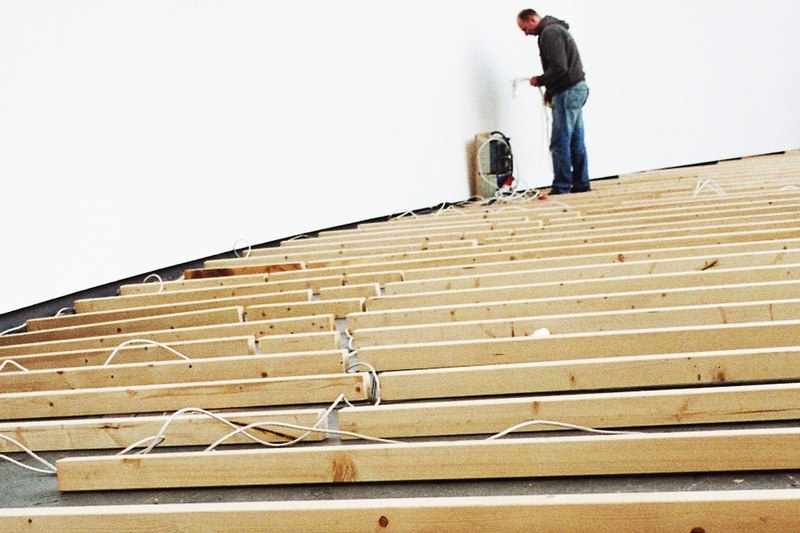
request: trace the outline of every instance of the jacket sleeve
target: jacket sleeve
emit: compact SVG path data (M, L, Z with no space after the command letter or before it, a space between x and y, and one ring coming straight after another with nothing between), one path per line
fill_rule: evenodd
M556 28L547 28L540 36L540 40L539 45L542 63L545 69L543 73L539 78L540 85L550 86L568 74L568 65L566 49L566 36L564 32L560 31Z

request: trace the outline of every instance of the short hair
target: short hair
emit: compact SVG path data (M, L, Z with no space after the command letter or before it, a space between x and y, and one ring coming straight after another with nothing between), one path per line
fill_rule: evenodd
M524 9L519 13L517 18L520 20L528 20L530 17L534 16L538 16L538 13L533 9Z

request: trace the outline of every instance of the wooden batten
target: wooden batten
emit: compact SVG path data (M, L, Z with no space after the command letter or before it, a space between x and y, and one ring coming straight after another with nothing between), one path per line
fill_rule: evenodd
M168 291L190 290L194 288L220 287L231 285L245 285L263 283L268 283L268 274L251 274L249 275L229 276L225 277L188 280L186 279L167 281L161 283L155 282L126 284L119 286L119 295L123 296L135 294L149 294Z
M297 300L310 300L312 291L296 291L292 294L276 292L273 288L261 283L249 285L242 285L192 289L193 290L163 292L150 294L137 294L125 296L117 296L75 300L74 305L76 313L113 310L160 305L243 296L259 295L277 302L286 301L288 296L293 296Z
M394 481L649 474L655 473L788 470L800 468L800 429L752 429L738 430L532 438L485 441L453 441L400 444L379 444L262 450L219 451L211 453L166 453L132 457L65 458L57 461L59 490L72 491L183 487L232 486Z
M768 533L783 533L800 528L800 495L796 489L773 490L735 490L646 493L515 495L494 496L393 498L263 502L195 503L184 504L40 507L23 509L0 509L0 529L36 533L85 533L100 524L113 524L114 530L120 533L151 531L180 531L190 524L194 533L236 533L262 530L267 523L271 530L292 533L324 530L328 533L369 533L381 529L427 533L441 532L444 524L448 533L473 533L481 531L535 531L539 533L594 533L600 530L612 530L618 533L639 533L646 531L657 533L716 531L758 531Z
M719 387L543 396L531 396L518 398L419 403L347 408L338 411L339 425L342 430L378 437L388 438L457 435L495 434L521 423L537 420L551 421L555 424L537 424L520 428L520 432L561 431L575 428L558 424L569 424L596 429L622 428L800 419L800 384L781 384Z
M310 316L320 314L329 314L339 318L344 318L348 313L364 311L365 298L349 298L334 300L323 300L307 302L299 302L287 304L271 304L251 306L247 307L246 314L249 320L259 320L274 319L280 317L291 317Z
M148 385L60 391L9 393L0 393L0 420L13 420L112 414L119 414L173 411L189 406L211 409L330 403L342 394L351 400L367 400L370 379L367 374L348 373L309 376Z
M310 333L301 335L297 334L281 335L273 335L262 337L257 340L258 349L263 353L274 354L274 353L297 352L325 350L334 350L340 348L341 340L341 334L337 331L328 331L330 332Z
M125 386L248 379L325 374L345 372L347 351L337 350L291 354L249 355L178 360L65 368L50 370L34 370L27 372L0 372L0 392L22 392L100 388Z
M0 433L10 436L34 451L59 451L78 450L123 449L143 439L156 435L167 420L171 419L163 446L171 447L208 445L232 431L231 427L198 412L179 415L88 418L21 422L0 423ZM324 409L299 409L295 410L246 411L226 412L221 415L235 424L244 425L262 421L272 421L307 426L327 427L327 418L323 417ZM275 427L265 426L263 431L257 430L253 433L263 440L271 442L284 442L302 435L305 431L287 427ZM0 453L18 452L19 448L7 441L0 439ZM226 444L244 444L254 442L247 437L235 436ZM325 439L325 433L311 432L304 440L317 441Z
M583 295L654 290L687 287L700 287L718 285L738 285L758 281L788 281L800 279L800 265L778 265L753 268L741 268L647 275L558 282L550 282L482 288L376 297L367 299L367 311L429 306L436 305L513 300L583 294Z
M71 339L129 333L133 333L209 325L216 325L238 323L242 322L244 318L244 309L240 306L224 308L139 318L107 322L28 332L0 337L0 346L41 342L63 339Z
M644 309L712 304L734 303L740 301L752 302L783 299L787 294L792 294L797 281L784 281L706 286L611 293L590 293L573 296L535 297L528 299L514 299L461 304L439 305L428 307L406 308L350 314L347 318L349 330L354 331L363 328L371 328L478 320L487 320L528 316L560 315L581 312L588 313L632 309Z
M365 284L355 284L338 287L328 287L320 289L319 294L321 300L331 300L353 298L366 298L378 296L381 294L379 283L367 283Z
M220 277L242 275L280 272L305 269L305 265L301 262L288 262L290 263L270 264L264 264L253 266L236 266L221 268L206 268L188 269L184 271L184 278L189 279L216 278Z
M739 302L678 307L638 309L592 313L579 313L531 317L490 319L447 323L419 324L381 328L357 329L351 333L357 347L457 340L524 337L535 334L539 329L546 329L550 334L554 334L647 328L739 323L759 321L790 320L800 316L800 299L790 300L769 300L761 302Z
M7 358L30 370L55 369L103 365L115 348L100 348L96 349L56 352L49 352L24 355L15 355ZM185 356L191 358L227 357L256 353L256 341L254 335L162 343ZM118 364L175 360L177 356L169 350L157 345L141 344L131 344L119 349L112 362ZM8 372L13 371L13 365L4 370Z
M423 370L389 371L380 373L381 399L385 401L404 401L433 398L451 398L498 395L652 388L744 383L789 382L800 380L800 347L762 348L669 354L558 360L533 363L499 364L465 367L440 368Z
M233 324L161 330L157 331L60 340L0 347L0 358L29 354L101 348L113 349L125 341L133 339L147 339L159 342L170 342L250 335L257 337L272 335L302 334L320 331L332 331L334 327L334 315L317 315L319 316L253 321Z
M574 359L684 353L730 349L747 349L773 347L790 347L800 345L800 320L718 325L567 334L544 337L461 341L369 347L358 349L359 360L368 363L379 370L401 370L547 361Z

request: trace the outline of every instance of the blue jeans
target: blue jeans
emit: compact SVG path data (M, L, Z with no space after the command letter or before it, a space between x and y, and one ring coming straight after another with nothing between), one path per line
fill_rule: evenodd
M590 189L587 155L584 140L584 128L582 116L582 109L588 97L589 89L584 81L552 97L552 132L550 146L554 172L552 190L559 193L581 192Z

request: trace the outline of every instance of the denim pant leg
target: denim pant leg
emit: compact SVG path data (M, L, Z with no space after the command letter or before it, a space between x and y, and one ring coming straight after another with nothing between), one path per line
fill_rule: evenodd
M585 189L589 187L588 170L586 151L584 143L584 131L582 117L582 108L588 97L588 88L585 82L581 82L573 87L561 93L555 95L552 100L552 130L550 147L553 163L554 175L552 188L556 191L563 193L570 192L574 186L578 189Z

